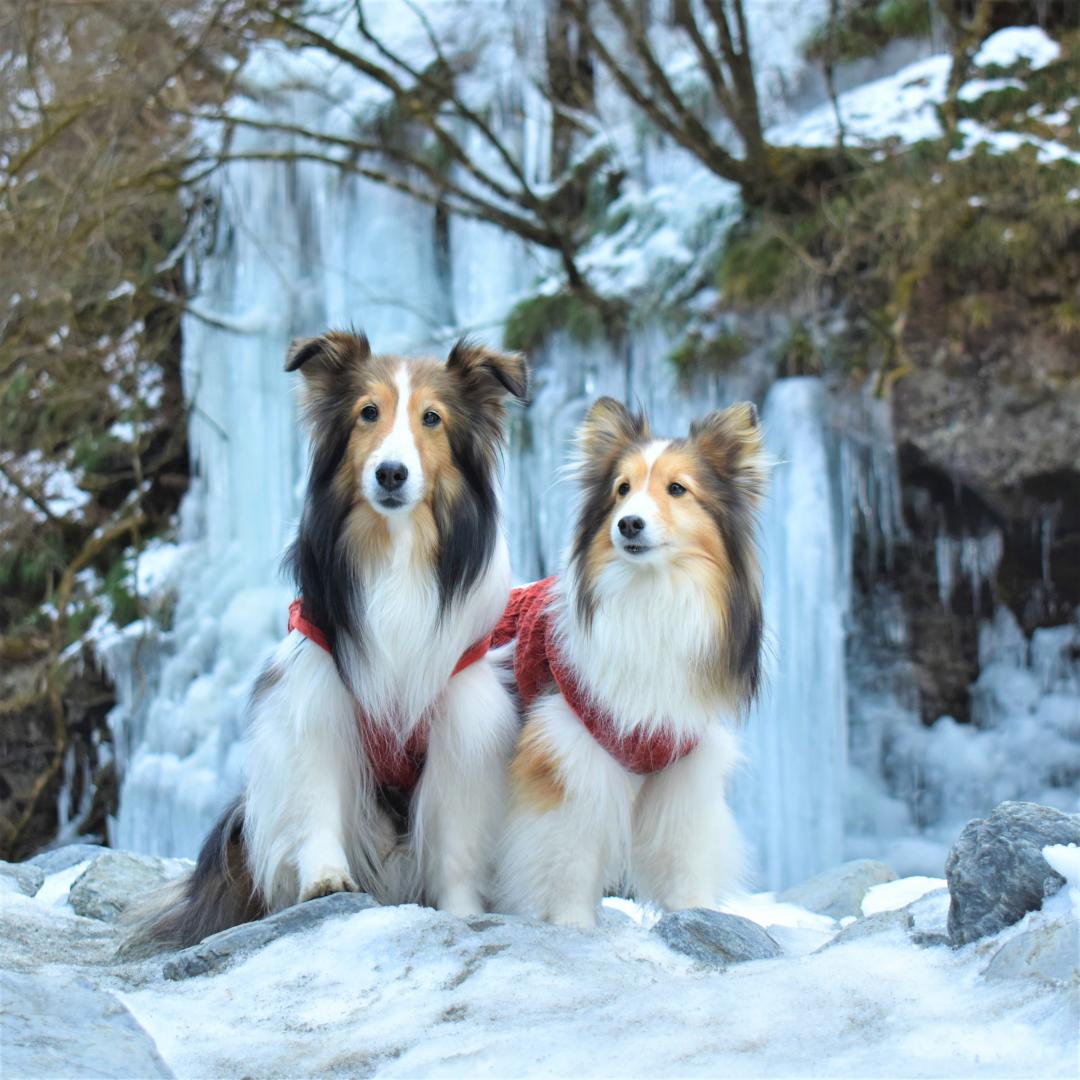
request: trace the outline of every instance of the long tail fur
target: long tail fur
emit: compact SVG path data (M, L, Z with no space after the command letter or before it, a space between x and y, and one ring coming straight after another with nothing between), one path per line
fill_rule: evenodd
M204 841L194 870L186 877L152 894L129 921L132 928L120 951L127 957L145 956L164 950L188 947L219 931L263 917L267 909L253 882L244 851L243 832L244 810L242 799L238 798L226 808Z

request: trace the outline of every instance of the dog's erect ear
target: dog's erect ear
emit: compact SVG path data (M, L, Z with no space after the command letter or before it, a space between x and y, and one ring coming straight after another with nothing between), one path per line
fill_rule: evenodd
M631 444L647 440L650 435L648 423L643 412L630 413L624 405L611 397L602 397L592 405L577 433L578 453L586 466L597 465L604 469Z
M528 387L528 367L524 356L516 352L500 352L462 338L454 346L447 361L447 369L456 373L468 383L470 388L495 402L501 402L511 397L523 403L527 401Z
M306 378L327 376L342 372L351 367L365 362L371 355L370 345L365 335L336 331L331 331L317 337L294 339L287 353L284 367L286 372L301 371Z
M764 495L769 467L756 407L751 402L743 402L710 414L690 426L690 438L698 447L703 457L720 477L736 481L753 503L757 503Z

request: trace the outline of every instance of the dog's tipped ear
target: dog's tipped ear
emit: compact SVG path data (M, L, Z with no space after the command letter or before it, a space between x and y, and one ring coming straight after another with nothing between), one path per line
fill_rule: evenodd
M769 460L764 447L763 435L756 407L751 402L740 402L720 411L712 413L691 425L689 438L696 443L705 459L720 476L736 480L754 503L758 502L764 494L769 468Z
M286 372L301 371L305 377L332 374L343 371L349 367L365 362L371 355L370 345L364 334L331 331L316 337L294 339L286 355L284 368Z
M447 368L463 377L476 388L501 400L511 397L522 403L526 403L528 399L529 379L528 365L523 354L516 352L501 352L475 343L463 337L453 347L447 361Z
M650 434L648 422L643 412L632 413L620 402L610 397L601 397L590 408L577 433L578 450L585 463L604 463L614 455L621 454L630 444L648 439Z

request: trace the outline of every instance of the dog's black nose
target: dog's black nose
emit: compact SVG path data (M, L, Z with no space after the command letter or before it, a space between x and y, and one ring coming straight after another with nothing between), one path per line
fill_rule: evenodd
M401 488L408 476L408 468L400 462L384 462L377 467L375 474L376 479L380 487L388 492L394 492Z
M645 521L639 516L629 515L621 518L618 523L618 527L619 531L623 537L630 539L642 532L645 527Z

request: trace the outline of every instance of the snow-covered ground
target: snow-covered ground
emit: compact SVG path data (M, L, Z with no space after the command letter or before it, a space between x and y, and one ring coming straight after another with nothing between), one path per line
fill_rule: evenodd
M998 935L961 949L915 945L899 924L831 945L840 923L764 895L747 898L735 908L771 931L786 951L780 958L709 970L668 949L633 905L614 903L597 931L570 930L493 916L464 921L416 906L377 908L334 919L273 942L224 972L173 982L161 978L161 959L122 965L109 957L118 936L105 924L78 916L67 905L67 892L86 864L52 874L32 900L0 878L1 966L45 979L76 974L117 995L152 1038L177 1077L338 1075L419 1076L883 1076L1076 1077L1080 979L1055 984L1030 975L994 981L983 974L991 957L1005 941L1063 918L1080 919L1080 849L1046 848L1046 857L1069 881L1044 907ZM872 888L862 904L867 915L907 905L921 933L942 931L948 899L939 880L902 879ZM783 930L802 932L788 945Z

